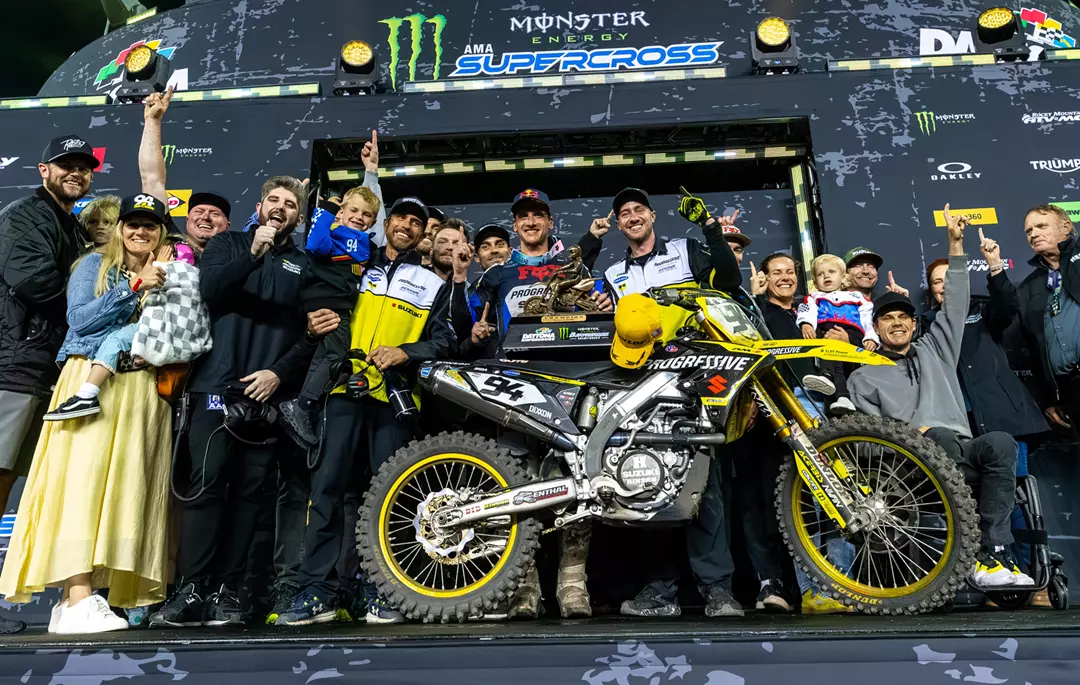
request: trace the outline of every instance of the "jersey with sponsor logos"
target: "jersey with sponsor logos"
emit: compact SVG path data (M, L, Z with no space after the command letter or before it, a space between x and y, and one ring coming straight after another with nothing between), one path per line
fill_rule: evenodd
M693 288L710 287L725 290L738 289L741 279L734 255L723 239L721 229L709 227L705 232L707 238L711 238L709 248L692 238L679 238L667 241L657 236L653 252L636 258L631 257L628 250L626 257L612 265L605 271L606 286L616 301L627 295L644 292L653 287ZM661 307L661 319L665 340L671 339L692 313L675 306ZM719 244L714 244L716 235L720 235Z
M402 254L392 262L385 258L385 250L376 250L362 278L360 292L351 319L351 348L369 355L377 346L400 347L413 362L447 357L455 346L454 335L449 323L449 290L438 275L422 266L420 254L413 251ZM380 401L387 401L386 390L381 373L369 363L353 360L354 372L364 372L372 389L371 396Z

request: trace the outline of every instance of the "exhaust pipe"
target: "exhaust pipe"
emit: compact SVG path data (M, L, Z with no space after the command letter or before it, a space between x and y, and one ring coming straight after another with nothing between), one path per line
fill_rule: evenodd
M558 449L564 451L574 451L577 447L565 434L548 427L520 412L488 401L471 390L463 388L456 380L447 377L448 369L444 367L432 370L429 388L432 393L458 404L469 410L486 417L502 426L537 438L553 445Z

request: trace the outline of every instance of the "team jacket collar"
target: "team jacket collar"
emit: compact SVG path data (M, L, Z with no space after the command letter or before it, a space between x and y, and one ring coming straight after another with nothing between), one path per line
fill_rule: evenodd
M668 254L667 241L659 236L656 236L653 250L647 254L636 257L633 256L629 247L626 250L626 256L624 261L625 269L629 270L631 263L640 261L642 264L646 263L654 257Z
M1036 254L1028 260L1028 264L1035 268L1050 270L1049 266L1039 254ZM1070 237L1058 244L1060 255L1065 255L1072 243L1076 238L1074 237Z

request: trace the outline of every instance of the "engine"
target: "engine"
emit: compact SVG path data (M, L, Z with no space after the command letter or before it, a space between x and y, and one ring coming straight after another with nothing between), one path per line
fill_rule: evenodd
M653 512L666 508L675 502L686 481L696 449L692 446L635 444L635 435L654 435L696 432L697 424L693 410L683 402L660 402L650 407L634 418L626 421L621 428L630 434L625 445L608 448L605 452L603 473L618 485L607 493L624 507L642 512ZM612 398L603 398L599 410L603 411L603 400Z

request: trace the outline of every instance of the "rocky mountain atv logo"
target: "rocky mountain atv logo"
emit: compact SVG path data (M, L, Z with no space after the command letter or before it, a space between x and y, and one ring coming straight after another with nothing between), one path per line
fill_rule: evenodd
M390 53L389 70L392 88L396 90L397 74L401 56L401 28L403 24L409 24L410 34L408 69L408 81L416 80L416 69L423 50L424 34L423 28L427 23L433 26L432 36L434 52L433 81L439 79L443 52L442 37L446 22L445 15L439 14L430 17L418 13L404 17L392 17L378 21L389 26L388 42Z

